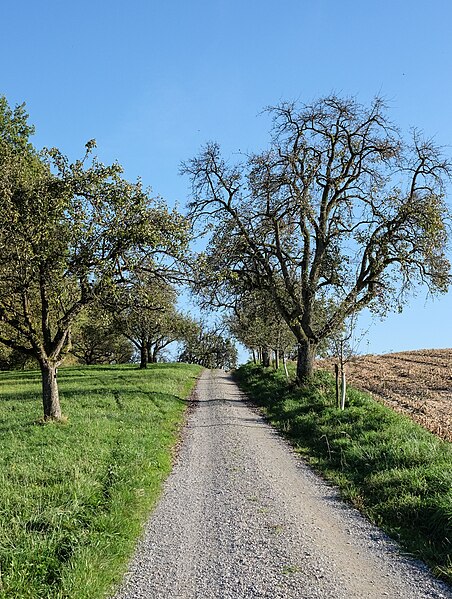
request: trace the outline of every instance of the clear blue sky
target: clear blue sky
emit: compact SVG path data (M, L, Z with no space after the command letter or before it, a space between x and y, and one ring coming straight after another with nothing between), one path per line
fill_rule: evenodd
M361 0L160 0L80 0L76 2L24 0L4 3L1 9L2 33L0 37L1 91L13 105L25 101L36 130L36 146L56 146L72 157L79 156L87 139L97 138L99 157L106 162L118 158L130 180L139 176L170 204L185 205L189 183L178 175L179 162L195 155L202 144L215 138L227 154L261 148L267 139L268 121L259 111L281 100L299 99L307 102L331 92L355 96L364 103L377 94L384 96L390 106L390 117L405 130L415 125L444 145L452 146L452 2L448 0L383 0L368 2ZM426 303L425 291L400 315L394 315L370 328L369 343L362 348L375 353L419 348L452 347L452 294Z

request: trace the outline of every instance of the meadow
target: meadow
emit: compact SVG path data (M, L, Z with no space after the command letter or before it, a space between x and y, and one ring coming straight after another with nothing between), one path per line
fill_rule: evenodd
M175 446L191 392L201 370L198 366L182 364L156 364L143 371L132 365L120 366L69 367L58 370L62 410L67 420L63 423L41 423L40 371L0 372L0 598L11 599L95 599L106 596L121 578L146 518L159 496L163 482L170 471Z

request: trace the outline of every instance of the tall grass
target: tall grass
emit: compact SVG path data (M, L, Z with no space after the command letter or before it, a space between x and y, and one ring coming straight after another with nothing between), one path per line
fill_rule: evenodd
M395 412L373 400L367 395L352 389L348 391L348 406L344 412L335 408L335 390L333 378L327 372L317 372L312 383L302 390L287 383L283 374L246 364L237 371L238 381L250 398L262 408L269 421L289 438L301 454L329 480L338 485L343 495L373 521L395 538L410 552L426 561L437 575L452 583L452 445L436 437L408 418Z
M0 597L28 599L93 599L107 596L113 585L119 581L147 514L157 499L161 486L171 467L171 454L187 404L186 400L200 371L195 365L153 365L145 372L129 366L69 368L58 371L63 413L69 418L65 424L41 424L40 372L0 372Z

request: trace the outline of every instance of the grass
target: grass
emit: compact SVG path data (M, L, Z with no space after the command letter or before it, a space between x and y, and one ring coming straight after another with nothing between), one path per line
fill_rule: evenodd
M157 500L163 481L171 469L172 452L187 404L186 400L200 371L198 366L161 364L142 371L130 366L68 368L59 370L60 393L63 412L68 418L66 423L41 424L40 372L0 372L0 598L43 599L94 599L105 597L120 580L147 515Z
M259 366L245 365L236 372L237 380L253 401L261 407L267 419L287 437L316 470L339 487L343 497L354 505L370 519L397 540L411 553L427 562L436 575L452 584L452 445L436 437L408 418L395 412L373 400L365 394L349 388L345 412L335 408L335 388L332 376L326 372L318 371L312 382L302 390L287 383L283 373L263 369Z

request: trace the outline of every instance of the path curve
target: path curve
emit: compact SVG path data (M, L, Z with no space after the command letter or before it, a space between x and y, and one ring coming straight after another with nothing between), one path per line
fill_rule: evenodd
M315 599L380 599L387 597L394 599L452 599L452 589L432 578L421 563L402 557L394 543L360 516L357 511L344 505L337 497L337 492L312 473L270 426L242 401L242 395L231 376L221 371L204 371L197 388L199 403L188 420L180 453L173 472L167 480L163 495L147 526L120 591L114 599Z

